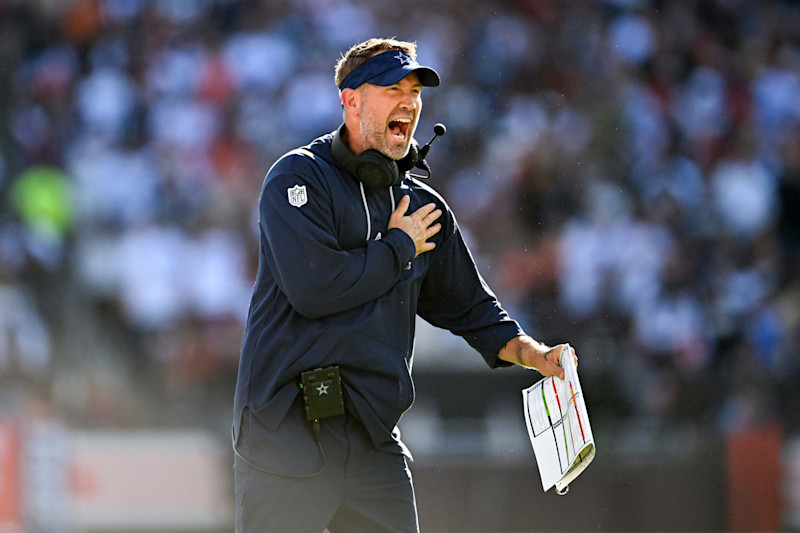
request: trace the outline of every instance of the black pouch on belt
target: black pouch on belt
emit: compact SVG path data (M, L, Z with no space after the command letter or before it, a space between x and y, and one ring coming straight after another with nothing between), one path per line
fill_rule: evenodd
M301 384L307 420L316 420L344 414L344 406L340 374L338 366L331 366L301 373Z

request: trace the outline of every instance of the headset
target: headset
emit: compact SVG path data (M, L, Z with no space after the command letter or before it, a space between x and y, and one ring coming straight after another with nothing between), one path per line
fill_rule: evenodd
M336 161L366 186L372 189L386 188L399 184L401 180L400 176L416 166L419 155L419 145L412 139L408 154L403 158L396 161L386 156L377 150L373 149L366 150L355 156L342 139L343 125L336 130L331 144L332 154Z
M445 134L446 130L442 124L436 124L434 137L424 147L420 148L418 143L412 138L408 154L400 160L393 160L373 148L356 155L349 149L342 139L343 125L338 128L333 137L331 147L333 157L337 162L366 186L372 189L378 189L391 187L400 183L403 175L416 167L426 171L429 175L420 177L430 177L431 171L425 159L430 146L437 136Z

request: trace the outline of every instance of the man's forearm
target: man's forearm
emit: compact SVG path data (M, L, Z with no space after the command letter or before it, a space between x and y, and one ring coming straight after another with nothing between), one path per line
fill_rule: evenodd
M563 379L563 370L558 364L561 345L550 347L526 335L522 335L510 339L503 347L498 354L498 358L526 368L534 369L546 376L555 375Z
M498 355L499 358L506 361L523 367L534 368L532 358L537 355L542 356L550 349L550 347L533 339L526 335L520 335L509 340L501 349Z

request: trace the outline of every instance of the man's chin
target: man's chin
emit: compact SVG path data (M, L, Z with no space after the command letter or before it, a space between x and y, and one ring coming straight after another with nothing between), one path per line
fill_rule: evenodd
M407 143L402 146L396 146L386 150L384 153L388 157L395 160L400 160L404 158L409 152L409 144Z
M377 142L373 143L373 148L390 159L397 160L403 159L408 154L410 147L410 141L399 141L395 139L386 138Z

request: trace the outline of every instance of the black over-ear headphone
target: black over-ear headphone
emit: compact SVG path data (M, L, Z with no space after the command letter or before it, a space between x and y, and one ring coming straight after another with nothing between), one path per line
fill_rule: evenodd
M376 150L370 149L356 155L350 150L341 138L344 127L344 124L335 131L332 141L332 154L336 161L366 186L373 189L386 188L400 183L402 175L416 166L419 159L419 145L412 139L408 153L403 159L395 161Z

